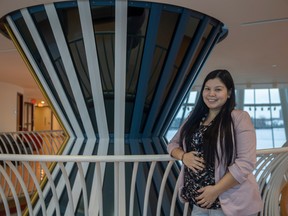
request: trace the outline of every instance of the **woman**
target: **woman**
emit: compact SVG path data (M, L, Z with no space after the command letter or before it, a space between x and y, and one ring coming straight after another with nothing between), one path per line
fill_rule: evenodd
M182 161L183 165L179 176L180 180L179 196L181 201L188 202L193 205L192 216L201 215L212 215L245 216L255 215L262 210L262 202L258 187L253 172L256 161L256 139L255 130L252 124L249 114L245 111L235 110L235 89L233 80L230 74L227 70L216 70L209 73L205 79L201 90L201 94L193 111L170 142L168 146L168 151L171 156Z

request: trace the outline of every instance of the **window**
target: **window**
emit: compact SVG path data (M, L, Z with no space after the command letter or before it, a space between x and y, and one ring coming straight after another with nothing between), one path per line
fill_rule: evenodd
M249 113L250 115L256 130L257 142L257 149L261 149L282 147L286 140L284 124L283 116L280 98L278 89L250 89L244 91L244 105L243 109Z
M183 103L177 113L168 130L165 137L169 141L175 134L179 128L182 123L192 110L194 107L196 101L197 95L197 91L191 91L185 99Z
M244 89L244 99L243 108L239 106L239 109L242 109L248 112L254 125L256 131L257 143L257 149L277 148L282 146L287 140L285 133L285 128L283 114L279 92L279 89ZM193 108L195 104L198 95L196 91L192 91L185 99L175 118L169 128L166 134L166 138L168 141L172 138L179 128L184 119L186 118ZM243 100L240 98L236 98L236 102Z

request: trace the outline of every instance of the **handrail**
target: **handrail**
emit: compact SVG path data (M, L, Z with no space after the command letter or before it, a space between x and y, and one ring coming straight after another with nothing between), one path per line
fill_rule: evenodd
M42 155L28 155L22 154L18 155L10 154L0 154L0 160L9 160L13 159L13 161L41 161L46 162L50 161L61 162L136 162L134 161L142 162L165 161L177 160L166 154L144 155L104 155L106 156L98 155ZM263 149L255 151L257 156L264 155L284 153L288 153L288 147L282 147L284 148Z
M256 151L256 155L258 156L264 154L276 154L286 152L288 151L288 147L280 147L278 148L264 149L260 149Z
M176 161L175 159L170 157L168 154L158 155L157 154L153 155L108 155L104 156L98 155L23 155L25 154L15 156L14 154L2 154L4 155L0 155L0 160L7 161L13 160L14 161L31 161L52 162L50 161L59 162L113 162L117 163L124 162L151 162L156 161L160 162L167 161Z

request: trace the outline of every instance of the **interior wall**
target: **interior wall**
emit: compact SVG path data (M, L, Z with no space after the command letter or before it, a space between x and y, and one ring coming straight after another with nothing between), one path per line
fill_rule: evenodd
M17 131L17 95L18 93L22 94L24 98L24 103L27 99L24 94L24 89L18 86L8 83L0 82L0 132L13 132ZM62 130L61 126L55 116L51 111L50 107L35 107L34 118L34 130Z
M23 88L16 86L12 84L0 82L0 102L1 100L0 107L0 132L14 132L16 131L17 117L17 93L23 94L24 91Z

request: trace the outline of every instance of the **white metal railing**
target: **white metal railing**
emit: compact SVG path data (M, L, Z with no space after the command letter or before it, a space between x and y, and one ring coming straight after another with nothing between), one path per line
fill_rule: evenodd
M127 210L125 205L114 205L119 207L119 209L114 209L114 215L134 215L137 207L142 206L141 211L138 215L163 215L164 208L168 213L164 215L176 215L179 207L179 202L177 198L176 184L176 180L171 182L169 178L173 173L172 169L175 164L175 160L168 155L152 155L92 156L68 155L64 156L58 155L28 155L0 154L0 215L10 215L14 214L21 215L36 215L40 212L44 215L52 215L54 211L56 215L75 215L79 208L79 202L74 195L76 189L81 190L83 205L83 215L104 215L107 205L104 192L103 179L111 181L111 179L106 179L101 172L101 166L103 163L115 170L120 170L119 167L125 164L126 174L122 173L116 172L118 176L114 176L114 182L125 175L126 181L130 183L126 196ZM265 205L261 215L280 215L279 203L281 189L287 181L288 169L288 147L276 149L258 150L257 153L258 158L255 173ZM83 167L88 165L93 168L95 175L92 186L87 183L87 178L83 171ZM66 199L64 209L60 200L63 192L58 189L60 180L65 183L67 201ZM155 185L153 181L161 173L161 178L156 197L151 194ZM67 170L68 165L74 167L74 175L79 177L76 183L71 180L70 174ZM114 185L114 194L118 194L122 185L111 183L111 191ZM182 215L189 215L189 206L185 204ZM143 194L139 194L137 185L140 181L144 192ZM135 203L135 200L142 200L143 203ZM144 199L135 199L136 196L140 196ZM45 198L51 197L49 203ZM148 168L143 173L143 167ZM109 203L109 209L114 207ZM166 205L171 209L167 210ZM113 199L108 199L111 203ZM15 207L11 208L12 203Z
M43 154L52 155L57 154L66 137L62 130L56 130L52 131L23 131L4 133L0 133L0 154Z
M255 171L255 175L257 179L264 203L264 208L260 215L270 216L271 215L280 215L280 205L279 205L281 197L281 191L284 186L288 180L288 147L283 147L283 148L260 150L257 151L258 160L257 161L257 166Z

